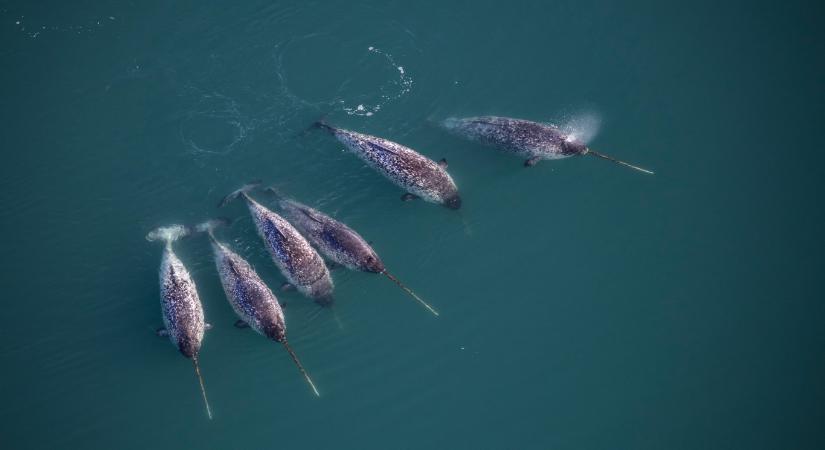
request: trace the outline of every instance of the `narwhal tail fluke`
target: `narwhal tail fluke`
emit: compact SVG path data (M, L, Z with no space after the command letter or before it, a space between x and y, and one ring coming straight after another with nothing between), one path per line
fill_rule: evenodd
M157 228L148 233L146 237L147 241L164 241L167 245L191 233L191 231L188 227L176 224Z
M597 157L611 161L616 163L633 169L645 173L650 174L654 174L654 172L631 164L617 159L607 155L588 149L587 154L591 154Z
M262 184L262 180L253 180L240 188L232 192L223 198L218 205L220 207L224 206L252 190L258 188Z
M213 417L210 405L208 401L203 379L201 374L197 357L193 357L192 360L195 372L198 379L203 400L205 405L208 417L211 421Z
M211 233L215 228L226 226L230 226L232 222L231 219L224 217L220 217L207 220L199 224L194 227L194 231L201 233Z
M232 222L230 218L220 217L218 218L210 219L198 224L194 227L194 231L198 233L207 233L209 239L213 242L217 242L214 235L214 230L219 227L229 226Z
M386 277L392 281L416 300L429 311L436 316L440 316L439 312L422 299L410 289L404 285L401 281L385 270L383 273Z
M286 340L283 340L282 343L299 370L304 377L307 382L310 386L316 396L320 397L320 394L318 390L313 381L299 360L297 356L290 346Z
M315 128L318 128L328 132L334 134L336 130L337 129L325 121L325 117L324 119L323 117L318 120L311 125Z

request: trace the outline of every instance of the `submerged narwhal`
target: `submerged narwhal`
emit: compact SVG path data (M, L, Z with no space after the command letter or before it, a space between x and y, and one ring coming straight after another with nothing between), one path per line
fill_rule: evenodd
M303 294L313 299L322 306L330 306L333 301L333 283L327 267L320 255L300 233L286 220L274 212L266 208L249 196L248 192L258 186L260 182L255 182L246 185L226 196L221 202L220 207L241 196L245 200L257 229L258 233L268 249L272 259L290 284Z
M578 155L591 155L608 160L645 173L651 174L655 172L616 159L612 157L592 150L576 138L574 134L565 132L556 126L526 120L492 116L464 118L448 118L442 124L448 131L463 137L497 147L526 158L524 165L530 167L542 160L560 159Z
M249 263L214 237L213 230L216 226L229 223L222 218L208 221L197 226L197 231L207 233L214 253L214 259L226 297L235 312L241 318L235 325L241 327L248 326L268 338L282 344L316 395L320 395L313 381L288 343L286 336L286 324L282 309L275 295L261 279Z
M155 229L146 236L147 240L152 241L163 240L165 245L160 268L160 285L162 317L166 329L159 330L158 335L167 335L182 355L192 360L195 372L198 378L203 399L209 419L212 419L212 412L207 398L203 380L200 372L198 358L206 326L203 310L195 285L188 271L181 261L175 254L172 248L172 242L188 234L188 230L179 224Z
M446 170L447 164L444 159L437 163L409 148L397 143L382 138L334 127L324 122L316 122L317 126L331 133L352 152L391 181L406 191L401 199L407 200L421 198L429 202L441 204L452 209L459 209L462 205L456 184Z
M277 196L280 209L295 227L329 260L353 270L383 274L415 299L436 316L440 315L436 310L403 284L394 276L388 272L383 262L368 242L356 232L346 225L316 210L289 198L284 197L274 188L266 189Z

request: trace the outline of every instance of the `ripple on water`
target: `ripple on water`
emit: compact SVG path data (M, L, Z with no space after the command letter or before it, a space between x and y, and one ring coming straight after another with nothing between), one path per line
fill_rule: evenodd
M233 152L259 124L262 120L246 116L237 101L223 94L215 92L201 94L193 109L185 113L180 122L179 134L181 139L191 153L196 154L217 154L224 155Z
M348 115L370 117L378 113L390 103L398 100L410 93L414 82L406 67L398 62L392 54L374 45L358 49L353 42L335 45L332 35L314 33L278 43L275 48L276 73L282 94L295 104L328 112L336 110L344 112ZM316 72L302 69L303 65L316 64L318 59L328 60L328 64L338 69L318 76L306 75ZM303 74L300 78L294 74ZM329 74L341 74L336 77ZM330 49L336 49L333 54Z

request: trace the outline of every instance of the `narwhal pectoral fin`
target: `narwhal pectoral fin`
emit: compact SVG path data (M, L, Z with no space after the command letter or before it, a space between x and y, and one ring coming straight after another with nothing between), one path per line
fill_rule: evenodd
M241 329L248 328L249 328L249 324L242 320L237 320L233 325L237 328Z
M536 165L541 159L540 157L534 157L529 159L528 159L524 162L524 166L527 167L531 167Z
M446 159L447 158L443 158L438 161L438 165L443 169L449 168L448 167L448 163Z
M284 282L280 287L280 290L283 292L288 292L294 290L295 290L295 286L288 282Z
M409 193L405 193L405 194L401 196L401 200L406 202L407 201L415 200L419 198L419 197L413 194Z
M335 127L326 122L325 116L323 116L316 121L308 128L310 129L314 128L318 128L333 134L337 131Z
M161 327L161 328L156 329L155 332L158 337L168 337L169 335L169 333L167 329Z
M211 323L205 323L204 326L205 331L208 331L212 329L213 327Z

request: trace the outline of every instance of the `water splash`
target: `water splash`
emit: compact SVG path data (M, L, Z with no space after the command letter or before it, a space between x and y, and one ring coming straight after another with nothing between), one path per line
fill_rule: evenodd
M560 127L567 136L569 141L577 141L587 145L596 136L601 126L601 118L598 114L591 112L573 115Z

